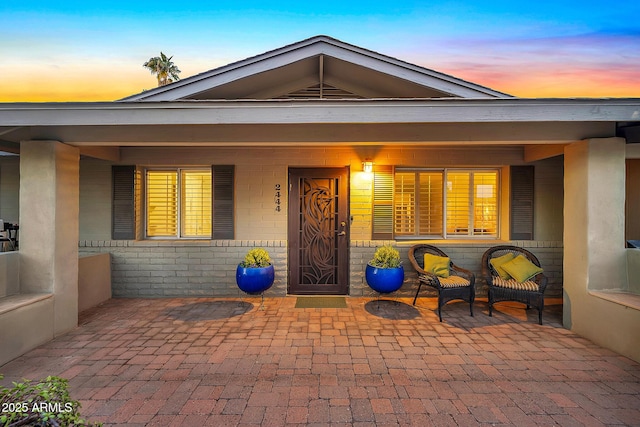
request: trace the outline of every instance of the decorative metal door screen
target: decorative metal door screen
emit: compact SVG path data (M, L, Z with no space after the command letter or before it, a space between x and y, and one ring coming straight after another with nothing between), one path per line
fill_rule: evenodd
M299 294L346 294L348 290L348 225L347 202L348 198L347 169L291 169L290 174L289 215L289 249L290 275L289 292Z

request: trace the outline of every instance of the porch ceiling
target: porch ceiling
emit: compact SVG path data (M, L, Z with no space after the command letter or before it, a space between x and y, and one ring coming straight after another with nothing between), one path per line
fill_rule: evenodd
M5 142L17 144L21 140L55 140L76 146L244 146L266 145L271 146L304 145L444 145L565 144L587 138L612 136L616 127L609 123L578 122L572 123L549 123L542 126L538 123L526 122L522 123L423 123L387 124L197 124L186 125L52 126L24 127L11 133L11 140Z
M140 146L169 145L182 146L328 144L342 145L423 144L463 145L468 144L561 144L587 138L615 136L617 122L638 122L640 118L640 99L595 100L591 99L446 99L434 100L412 99L379 99L375 100L271 101L216 101L86 103L0 104L0 144L11 146L26 140L57 140L74 146Z

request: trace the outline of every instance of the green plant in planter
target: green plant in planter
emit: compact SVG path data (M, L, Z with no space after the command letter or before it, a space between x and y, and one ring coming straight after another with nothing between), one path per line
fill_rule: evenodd
M398 268L401 264L399 251L389 245L385 245L378 248L375 252L373 258L369 261L369 265L380 268Z
M267 267L272 264L269 254L265 249L261 248L254 248L249 250L244 259L240 264L241 267L248 268L254 268Z
M0 405L2 410L0 414L0 426L6 427L21 426L25 425L46 427L51 426L99 426L103 424L88 422L81 418L79 413L80 403L71 399L68 392L68 380L59 377L49 376L35 384L28 380L24 380L20 383L13 381L13 388L0 387ZM4 378L0 374L0 379Z

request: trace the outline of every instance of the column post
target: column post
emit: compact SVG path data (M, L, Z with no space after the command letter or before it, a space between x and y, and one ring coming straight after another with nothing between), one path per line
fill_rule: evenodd
M625 187L625 140L621 138L602 138L582 141L569 145L565 149L564 230L564 266L563 270L564 310L563 323L568 329L593 330L608 325L611 320L611 313L595 310L589 297L589 291L626 288L626 261L624 231Z
M54 294L54 317L52 321L54 336L62 334L76 327L78 316L78 251L79 229L79 149L56 141L21 141L20 158L20 285L22 293L35 293L48 292Z

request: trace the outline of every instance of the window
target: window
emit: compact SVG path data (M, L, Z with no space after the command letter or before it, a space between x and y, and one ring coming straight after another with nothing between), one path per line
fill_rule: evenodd
M175 170L146 170L146 237L177 238L210 238L212 230L212 181L210 169L179 169Z
M224 240L234 239L235 231L234 208L234 197L235 169L233 165L214 165L209 168L144 169L133 165L113 165L112 170L112 239L117 240L132 240L146 237L157 238L208 238Z
M465 237L497 237L499 220L498 215L498 187L499 175L497 170L470 170L452 169L436 170L396 169L393 180L393 232L395 237L440 238Z

